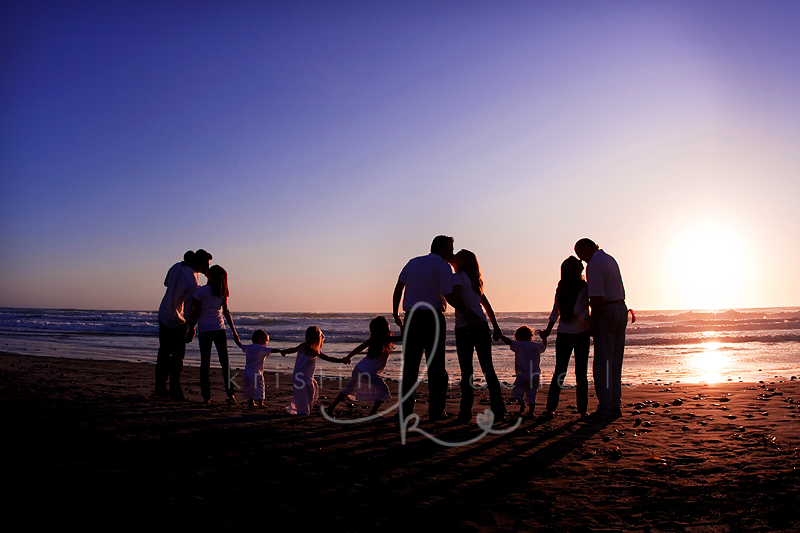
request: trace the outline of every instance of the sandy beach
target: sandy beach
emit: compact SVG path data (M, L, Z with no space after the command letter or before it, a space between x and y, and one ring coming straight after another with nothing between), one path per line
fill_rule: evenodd
M800 480L800 384L796 381L749 383L647 385L623 389L623 417L610 421L582 421L573 413L574 391L564 390L557 417L550 421L530 420L506 435L488 435L469 446L443 446L414 431L403 446L395 417L343 426L324 419L318 411L311 417L291 417L282 409L292 396L289 376L267 379L267 407L256 409L226 405L219 383L214 382L214 406L200 405L198 369L185 369L183 382L191 401L178 403L152 398L154 367L145 364L0 354L0 396L6 457L3 479L12 490L6 513L21 514L26 525L34 529L53 526L119 530L150 528L278 528L282 531L401 531L439 528L444 531L796 531L800 526L798 507ZM481 434L479 426L427 421L424 404L417 404L422 429L447 442L465 441ZM343 404L337 414L342 420L365 416L370 404ZM322 404L328 404L338 391L338 381L322 382ZM448 394L448 411L456 412L459 393L455 387ZM485 391L477 391L475 411L486 409L488 398Z

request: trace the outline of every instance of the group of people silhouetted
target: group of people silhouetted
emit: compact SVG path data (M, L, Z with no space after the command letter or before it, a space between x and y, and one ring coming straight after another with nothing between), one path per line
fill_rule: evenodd
M515 379L511 394L519 405L518 415L534 416L541 372L540 358L557 321L556 362L542 418L554 418L570 358L574 352L577 405L577 415L611 418L621 415L621 374L628 314L623 283L617 262L589 239L581 239L573 247L577 256L570 256L561 264L561 275L548 325L538 333L526 325L515 330L513 339L504 335L486 294L478 258L468 249L454 253L454 238L438 235L431 244L430 253L410 260L401 271L393 293L392 316L401 334L394 335L387 319L379 315L369 323L369 338L340 359L323 353L324 334L317 325L306 328L304 343L287 349L268 348L269 334L262 330L254 331L251 344L243 347L227 304L229 293L226 271L219 265L210 266L212 255L202 249L185 253L183 261L172 266L165 280L166 291L159 310L159 348L156 367L156 395L184 401L180 378L186 346L197 334L201 357L200 380L203 403L211 403L209 372L212 346L216 346L229 404L236 402L227 349L226 320L234 341L245 353L243 391L247 406L265 405L264 362L269 355L297 353L293 373L293 399L285 408L291 414L310 414L319 399L319 386L314 377L317 359L348 365L354 356L366 350L366 355L355 367L349 380L328 408L328 416L334 416L338 405L345 399L373 402L369 415L377 415L382 404L393 397L381 375L395 344L404 341L402 374L399 404L401 417L412 415L423 353L426 360L428 387L428 417L432 422L450 418L445 408L449 379L445 367L445 311L448 304L455 309L455 342L461 376L461 397L456 422L469 422L473 419L475 353L487 385L490 409L496 421L507 418L506 404L492 358L492 341L503 341L515 355ZM588 414L588 361L592 336L594 340L593 380L597 402L596 412ZM209 280L203 287L197 283L200 272Z

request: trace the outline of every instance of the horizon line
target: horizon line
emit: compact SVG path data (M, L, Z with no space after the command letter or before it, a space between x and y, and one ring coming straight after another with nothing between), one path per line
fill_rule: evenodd
M687 308L633 309L637 312L693 312L716 313L733 311L800 308L800 305L784 305L782 306L744 307L702 308ZM387 314L391 315L391 311L273 311L231 310L231 314L252 313L277 314L369 314L378 315ZM158 313L158 309L149 310L135 309L111 308L55 307L25 307L0 305L0 309L24 309L55 310L68 311L72 310L79 311L106 311L111 312L118 311L152 313ZM549 313L551 310L515 310L513 311L495 311L495 313ZM453 314L454 310L450 305L445 312L446 315Z

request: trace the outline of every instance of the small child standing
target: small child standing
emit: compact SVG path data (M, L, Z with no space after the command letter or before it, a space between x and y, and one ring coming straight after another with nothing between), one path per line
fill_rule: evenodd
M293 401L285 407L287 412L294 415L301 414L309 415L319 398L319 385L313 376L315 371L317 358L330 362L347 363L346 358L337 358L331 357L321 352L325 336L317 326L309 326L305 333L305 342L294 348L281 350L282 355L289 353L297 353L293 374Z
M276 348L270 349L266 347L269 341L269 335L264 331L259 329L253 332L252 339L252 344L247 346L241 346L246 358L243 380L243 389L247 407L264 407L263 402L265 398L265 386L263 376L264 360L272 353L280 353L280 350Z
M515 355L515 371L516 379L513 385L512 394L514 398L518 400L520 406L519 415L524 415L526 400L529 408L527 418L533 418L540 377L540 356L546 350L547 342L543 337L542 343L533 341L534 333L530 327L522 326L516 330L515 337L513 341L504 335L499 336L501 340L510 346Z
M347 397L355 400L374 401L369 414L370 416L376 414L381 403L392 398L388 387L380 374L384 370L393 347L393 342L402 342L402 336L393 336L387 319L382 316L377 316L369 323L370 338L353 350L344 358L348 364L353 356L367 349L367 356L356 365L348 382L328 408L328 413L332 416L337 405Z

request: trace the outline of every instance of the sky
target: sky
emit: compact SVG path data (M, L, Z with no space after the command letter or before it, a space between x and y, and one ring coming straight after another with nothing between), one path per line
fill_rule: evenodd
M410 258L428 253L432 237L444 233L479 257L488 297L496 311L544 311L551 308L560 266L579 238L590 237L619 262L630 308L641 309L719 309L800 305L800 284L791 278L800 260L800 37L800 3L791 1L561 2L32 2L3 2L0 19L0 306L156 310L163 295L165 273L188 249L206 248L229 273L231 311L296 312L391 312L391 295L400 270Z

